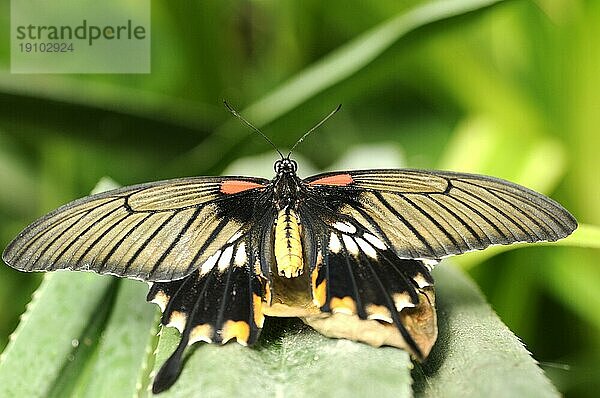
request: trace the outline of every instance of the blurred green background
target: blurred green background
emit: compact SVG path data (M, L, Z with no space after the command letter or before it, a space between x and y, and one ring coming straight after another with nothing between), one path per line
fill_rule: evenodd
M309 167L325 169L355 146L374 144L402 152L405 167L444 168L485 173L520 182L554 197L573 213L581 223L600 225L600 133L600 1L572 0L504 1L302 1L260 1L220 2L152 2L152 74L135 75L10 75L8 2L3 3L0 18L0 142L0 247L4 247L26 224L59 205L88 193L102 176L109 176L124 185L179 176L220 174L235 159L263 153L276 157L266 142L232 118L220 102L225 97L282 148L289 148L302 133L341 102L343 110L296 150ZM534 247L504 253L489 259L463 262L504 322L521 338L562 393L568 396L596 396L600 385L600 270L597 249ZM0 268L0 348L5 346L41 277Z

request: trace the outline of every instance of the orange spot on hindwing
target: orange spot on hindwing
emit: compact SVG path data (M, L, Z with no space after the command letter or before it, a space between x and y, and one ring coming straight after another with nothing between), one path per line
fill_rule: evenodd
M263 185L249 181L237 180L226 180L221 183L220 191L225 194L233 194L256 188L264 188L264 185Z
M356 314L356 302L349 296L345 296L347 297L339 298L335 297L331 299L330 304L331 309L333 313L339 312L344 313L349 315Z
M354 182L350 174L336 174L338 175L333 175L321 178L313 181L309 183L310 186L319 185L341 186L345 186L349 185Z
M254 321L255 325L259 328L262 328L265 318L262 311L262 299L259 295L253 294L253 303Z
M312 291L313 303L320 309L326 302L326 280L321 281L317 286L319 270L317 267L312 273L311 277L312 285Z
M222 344L224 344L230 340L235 338L239 344L243 345L247 345L248 340L250 335L250 327L248 323L244 321L236 321L228 320L224 325L222 331Z

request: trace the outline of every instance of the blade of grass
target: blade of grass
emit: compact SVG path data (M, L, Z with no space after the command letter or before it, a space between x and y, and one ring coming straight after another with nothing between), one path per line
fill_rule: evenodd
M469 269L498 254L508 251L526 247L539 246L560 246L582 248L600 249L600 227L592 225L580 224L577 229L571 235L564 239L554 242L523 243L519 243L511 245L495 246L490 247L483 251L471 252L454 258L453 262L459 265L464 269Z
M573 253L560 253L562 259L555 262L552 267L548 267L540 276L546 283L545 285L550 293L567 306L574 312L591 324L598 330L600 330L600 313L598 309L600 306L600 291L597 286L600 286L600 275L598 271L597 263L590 261L583 261L573 262ZM599 241L596 241L597 245L596 247L600 247ZM600 228L596 230L600 235Z
M377 58L407 33L423 26L442 20L488 7L503 0L447 0L424 2L369 30L334 51L289 79L241 112L259 128L282 116L304 102L356 73ZM206 139L198 146L179 158L172 167L176 169L186 168L204 170L209 169L218 162L222 154L230 150L244 136L248 134L247 130L235 128L240 123L236 120L230 120Z
M467 118L456 128L439 164L440 169L493 175L508 179L543 193L552 192L561 180L566 171L566 155L564 145L551 138L532 138L525 142L520 142L516 146L514 139L505 135L506 128L488 117L480 116ZM508 154L512 157L509 162L502 158Z
M56 102L84 108L89 110L108 111L120 115L126 115L151 121L167 122L172 125L201 131L206 128L207 123L213 123L217 118L217 104L208 106L179 98L160 94L149 90L134 89L121 85L106 83L90 80L85 80L85 90L81 90L82 80L62 75L46 75L38 76L34 75L20 76L0 71L0 97L7 96L18 98L34 98L52 103Z

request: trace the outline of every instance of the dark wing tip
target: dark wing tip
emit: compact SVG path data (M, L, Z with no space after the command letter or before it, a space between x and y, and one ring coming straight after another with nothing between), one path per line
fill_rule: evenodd
M10 263L9 256L10 256L9 251L10 245L3 250L1 257L2 261L7 265L12 266Z
M563 209L564 211L563 215L563 219L565 223L564 236L560 237L562 238L566 237L575 231L578 227L579 226L577 221L575 217L569 212L565 209Z
M18 241L22 234L20 234L9 243L3 251L1 257L3 262L10 267L14 269L22 271L26 271L27 264L15 260L15 255L14 250L17 245Z
M551 215L558 222L554 224L558 227L554 229L556 236L548 237L547 241L556 241L565 238L575 231L578 227L578 222L574 216L558 202L548 197L538 194L550 207Z

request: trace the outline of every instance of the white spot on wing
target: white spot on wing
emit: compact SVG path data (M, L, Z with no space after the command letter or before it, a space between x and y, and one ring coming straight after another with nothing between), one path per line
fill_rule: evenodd
M234 264L237 266L243 266L246 264L247 258L246 250L245 246L245 242L242 242L237 248L236 254L234 260Z
M377 258L377 254L374 248L367 242L361 238L355 238L356 242L358 245L368 257L375 259Z
M351 309L344 307L336 307L331 310L333 314L338 313L340 313L348 315L353 315L353 313Z
M381 250L386 250L387 248L385 244L380 239L373 235L366 232L363 236L365 240L366 240L370 243L377 248Z
M375 313L376 314L372 314L368 315L367 319L373 320L377 320L382 321L388 323L393 323L393 319L389 316L387 316L383 314Z
M228 243L232 243L234 242L242 236L242 232L241 231L237 231L227 242Z
M206 274L211 271L214 266L219 258L221 254L221 250L219 250L209 257L201 267L200 270L200 274L201 276Z
M151 302L157 304L160 308L162 313L163 311L164 313L167 304L169 300L169 297L161 290L159 290L151 301Z
M432 270L434 266L438 264L439 262L438 260L428 259L425 259L421 260L426 268L430 271Z
M218 264L218 270L221 272L228 268L233 254L233 246L228 246L223 252L223 253L220 258Z
M173 311L169 320L169 323L165 326L174 327L178 329L180 333L183 333L185 326L187 318L186 314L182 312L178 311Z
M331 234L328 247L331 252L336 253L336 254L340 252L341 248L341 244L336 234L335 233L331 233Z
M347 223L341 222L337 221L339 222L333 223L333 227L342 232L347 233L353 234L356 233L356 228L352 225Z
M393 295L393 300L397 311L400 312L405 308L411 308L416 306L410 301L410 297L408 293L404 292L402 293L397 293Z
M350 236L346 235L342 235L342 238L345 245L349 253L353 255L358 255L359 253L359 249L355 241Z
M412 279L416 282L420 289L421 288L426 287L431 285L425 278L421 273L417 273L417 275L413 278Z

